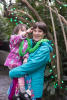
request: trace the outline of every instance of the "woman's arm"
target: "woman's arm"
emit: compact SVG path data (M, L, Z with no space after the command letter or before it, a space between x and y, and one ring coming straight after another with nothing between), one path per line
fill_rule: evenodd
M36 54L32 57L30 57L29 61L27 63L20 66L11 70L9 73L9 76L12 78L16 78L14 77L18 78L16 77L22 77L23 75L32 73L37 70L48 62L50 58L50 51L48 46L41 46L38 50Z

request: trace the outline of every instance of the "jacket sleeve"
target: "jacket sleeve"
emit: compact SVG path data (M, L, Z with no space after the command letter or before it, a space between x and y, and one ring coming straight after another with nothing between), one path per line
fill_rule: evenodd
M20 44L21 41L25 39L25 38L20 35L11 35L10 42L9 46L10 48L11 49L18 44Z
M34 56L32 57L30 57L29 61L27 63L13 69L9 72L9 76L12 78L16 78L24 76L26 74L30 74L36 71L41 67L44 65L49 61L50 57L50 51L48 46L42 46L36 51L34 52L36 52Z

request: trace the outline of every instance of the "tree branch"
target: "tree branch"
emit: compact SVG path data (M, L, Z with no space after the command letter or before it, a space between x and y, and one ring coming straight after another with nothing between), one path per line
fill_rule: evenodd
M29 23L30 27L31 26L34 24L32 23L31 22L27 20L22 17L16 16L17 17L23 21L25 23Z
M57 69L58 81L58 85L60 85L60 69L59 56L59 51L57 42L57 38L56 34L55 25L52 13L50 5L49 7L50 15L52 23L54 35L55 43L56 52L57 62ZM48 0L48 4L49 2L49 0Z
M64 3L58 0L56 0L57 3L61 5L65 4Z
M67 21L63 16L59 14L60 17L63 23L67 25ZM56 11L51 8L51 11L55 13L56 15ZM46 5L45 5L48 9L50 7Z
M58 11L56 7L55 9L57 13L58 18L60 23L63 34L65 44L66 48L66 53L67 51L67 45L66 34L65 33L63 24L61 19L58 13Z
M42 18L41 18L36 10L29 4L27 0L21 0L23 4L24 2L26 6L27 4L27 6L33 13L34 14L35 14L36 18L37 16L38 21L42 21L43 22Z
M17 18L22 20L20 21L23 21L25 23L29 23L30 27L31 26L34 24L29 21L25 19L24 18L17 15L13 15L11 16L10 14L14 11L8 10L9 15L7 14L6 16L12 18L17 17Z
M18 11L24 14L29 17L33 22L34 20L34 19L31 15L27 13L22 10L15 10Z

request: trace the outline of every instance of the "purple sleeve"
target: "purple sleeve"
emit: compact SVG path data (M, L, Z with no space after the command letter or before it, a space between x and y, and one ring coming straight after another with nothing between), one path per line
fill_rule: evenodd
M20 35L11 35L9 47L10 47L10 49L14 47L15 45L20 44L21 41L25 39L25 38Z
M10 49L13 48L13 44L14 40L12 35L10 38L10 44L9 45Z

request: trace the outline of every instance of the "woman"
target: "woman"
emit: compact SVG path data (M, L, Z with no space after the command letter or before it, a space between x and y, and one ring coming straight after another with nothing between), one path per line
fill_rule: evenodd
M9 72L9 76L12 78L16 78L21 77L27 74L30 76L32 81L31 82L31 87L33 91L34 95L34 98L37 100L41 100L43 92L44 78L44 73L46 66L46 65L48 62L50 58L50 53L52 50L52 48L49 43L49 40L45 39L42 39L47 36L47 28L45 23L41 22L37 22L33 27L33 39L30 40L31 44L31 48L32 47L29 51L30 51L29 57L27 63L22 65L19 67L15 68ZM32 52L33 51L35 52Z

